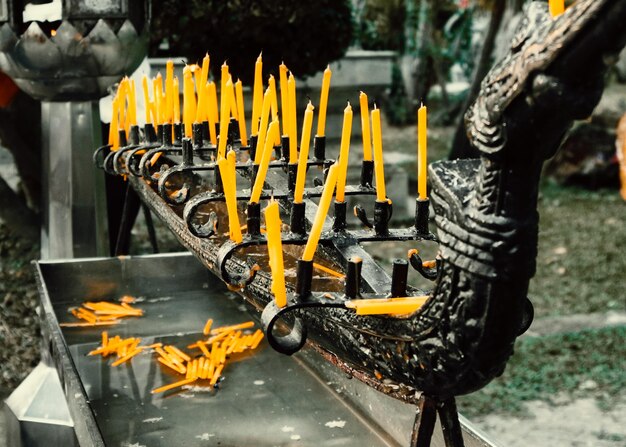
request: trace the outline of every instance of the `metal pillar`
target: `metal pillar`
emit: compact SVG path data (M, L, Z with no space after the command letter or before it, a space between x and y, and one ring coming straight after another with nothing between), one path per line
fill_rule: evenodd
M43 196L43 219L41 255L43 259L108 256L108 237L104 178L101 173L96 171L91 160L93 148L99 146L101 141L101 126L97 101L74 101L58 102L42 101L42 114Z

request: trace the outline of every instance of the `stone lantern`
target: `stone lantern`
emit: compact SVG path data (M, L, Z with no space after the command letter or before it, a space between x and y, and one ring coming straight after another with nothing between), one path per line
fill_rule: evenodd
M42 240L42 258L68 258L101 255L108 255L107 221L103 178L92 168L91 153L102 142L98 102L121 77L134 71L147 53L150 8L148 0L0 0L0 69L10 76L21 89L42 103L43 217ZM44 4L59 9L60 14L51 21L35 20L24 20L25 7L40 7Z

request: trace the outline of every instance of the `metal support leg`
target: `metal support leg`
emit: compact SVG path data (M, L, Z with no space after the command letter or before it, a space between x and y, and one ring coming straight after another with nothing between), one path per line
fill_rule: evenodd
M437 408L444 437L446 447L463 447L464 443L456 405L454 397L439 403Z
M42 258L70 258L108 255L108 242L104 178L101 172L97 171L91 160L93 149L101 144L101 128L98 105L96 101L74 102L51 102L43 101L42 106L42 128L43 198Z
M410 447L430 447L437 415L436 410L436 404L434 400L423 395L418 405L418 409L415 420L411 437L411 442Z

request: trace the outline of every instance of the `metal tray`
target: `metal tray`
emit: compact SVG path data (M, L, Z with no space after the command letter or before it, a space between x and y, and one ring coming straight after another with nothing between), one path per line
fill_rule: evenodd
M175 381L175 377L153 360L151 353L142 353L120 367L112 368L109 361L84 355L100 343L101 328L60 328L59 323L74 320L67 309L88 300L114 300L126 294L142 298L138 306L145 310L145 317L126 321L107 330L111 336L139 336L149 343L160 341L183 346L198 338L207 318L212 317L216 324L234 324L251 318L243 298L227 291L223 284L194 258L186 253L182 254L61 261L41 261L36 263L42 303L42 325L47 361L57 369L74 424L76 435L81 446L264 446L385 446L408 445L416 408L390 398L345 375L327 363L313 351L307 349L292 357L282 356L263 343L256 352L241 361L228 364L224 372L225 378L217 390L194 388L163 394L151 395L150 389ZM493 445L463 420L465 440L468 447ZM444 446L441 434L436 430L433 446Z

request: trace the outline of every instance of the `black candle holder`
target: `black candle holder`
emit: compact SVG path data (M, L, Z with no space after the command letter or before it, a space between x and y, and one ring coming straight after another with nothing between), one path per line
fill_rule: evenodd
M256 152L258 143L258 135L252 135L250 138L250 150L249 148L250 153L250 157L253 162L256 156Z
M374 162L370 160L364 160L362 163L360 182L361 187L372 187L373 183Z
M290 224L291 232L297 235L304 236L306 235L306 204L303 200L303 202L299 203L292 202L291 207L290 220Z
M428 198L423 200L416 198L415 224L416 231L420 234L428 234L429 230L428 226L429 218L429 208L430 202Z
M193 163L194 150L192 140L189 138L183 138L182 143L182 165L192 165Z
M324 136L317 136L317 134L314 138L314 145L313 143L314 151L314 157L318 160L325 160L326 158L326 137Z
M120 148L124 147L128 145L127 141L127 137L126 133L124 129L121 129L118 131L119 147Z
M219 167L215 165L215 169L213 170L214 174L214 191L219 194L223 194L224 193L223 184Z
M349 258L348 264L345 287L345 296L349 299L353 299L360 298L360 285L361 281L362 259L358 257L354 258Z
M297 169L298 165L297 163L293 163L288 165L288 189L292 195L295 191L297 176Z
M289 160L290 145L290 141L289 136L285 135L284 135L282 136L281 137L281 146L278 147L279 153L277 154L279 159L285 160Z
M157 142L161 144L163 144L163 124L158 124L157 127Z
M373 227L377 235L381 236L385 236L389 234L389 222L391 218L392 214L392 205L387 201L376 201L374 207L374 220Z
M147 123L144 127L144 137L147 144L149 144L156 143L158 140L156 131L154 127L151 123Z
M129 145L134 146L138 145L140 142L140 135L139 126L137 125L133 125L130 127L129 134Z
M300 258L297 262L297 266L296 270L297 274L296 283L296 293L301 299L309 297L311 294L312 277L313 269L313 261L307 261Z
M173 145L177 146L182 145L182 139L184 138L183 131L183 124L181 123L174 123L173 126Z
M334 201L334 211L333 232L344 232L347 227L347 221L346 217L347 211L347 205L346 201L342 202Z
M247 207L247 231L250 236L261 236L261 208L260 203L256 202L248 202Z
M391 297L405 297L407 294L407 286L408 270L409 264L406 259L395 259L393 262L392 278L391 285Z

